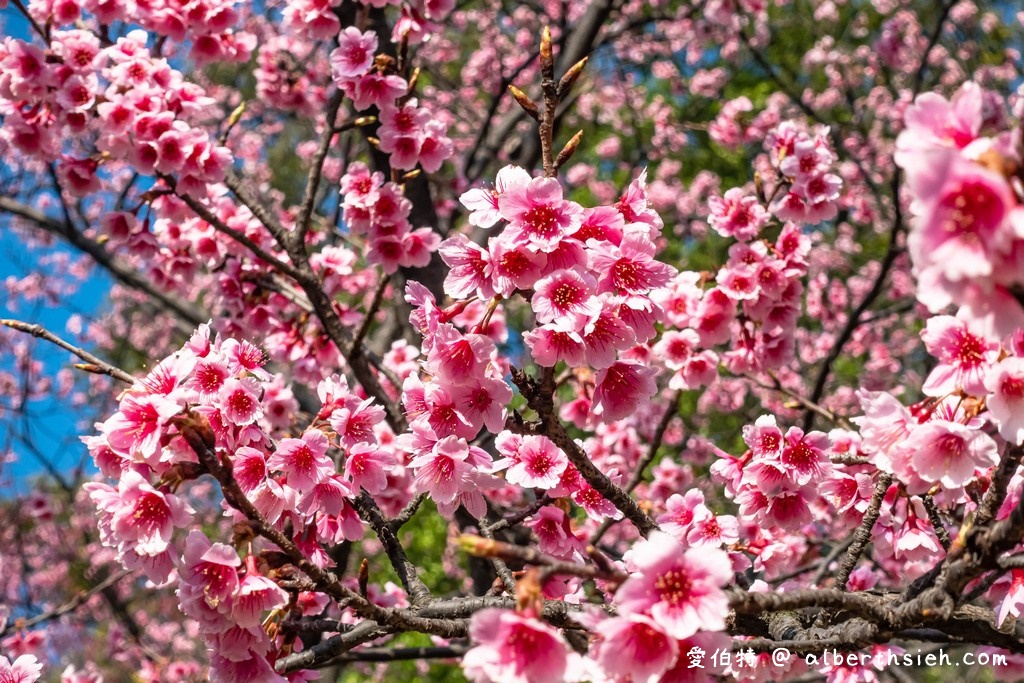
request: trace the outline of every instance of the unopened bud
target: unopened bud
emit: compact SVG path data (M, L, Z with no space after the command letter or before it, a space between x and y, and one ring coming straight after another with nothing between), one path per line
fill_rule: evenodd
M106 374L106 371L101 367L91 363L77 363L72 365L76 369L87 372L95 374Z
M468 554L478 557L494 557L497 551L497 545L495 541L478 536L469 534L460 535L458 542L461 549Z
M534 119L539 120L540 116L540 112L537 104L522 91L513 85L509 85L508 89L514 98L524 111Z
M368 561L365 557L361 562L358 573L358 583L360 595L366 598L368 593L369 565Z
M558 85L558 93L559 97L564 97L571 89L581 74L588 61L589 57L585 57L569 68L561 78Z
M246 104L243 100L230 114L227 121L227 127L230 128L237 124L243 115L246 109Z
M580 130L570 139L559 153L555 160L555 169L558 169L571 158L577 149L583 137L583 131Z
M550 27L546 26L542 28L540 48L540 64L542 76L553 80L554 65Z
M540 581L540 571L535 567L528 567L516 585L516 610L529 616L539 616L542 612L544 601L543 591Z

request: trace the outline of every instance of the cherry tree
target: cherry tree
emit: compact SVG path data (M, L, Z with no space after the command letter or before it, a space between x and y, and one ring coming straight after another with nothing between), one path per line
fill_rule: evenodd
M1024 543L1024 146L1019 74L1021 22L1005 5L949 0L462 2L450 0L190 0L0 0L5 23L26 29L0 42L0 229L30 265L7 279L0 379L5 460L30 459L41 473L0 503L0 681L273 681L395 679L498 681L902 680L919 653L969 654L1007 680L1023 671ZM34 437L43 403L80 422L79 465L68 469ZM37 322L39 309L65 304L97 277L112 282L103 304L50 329Z

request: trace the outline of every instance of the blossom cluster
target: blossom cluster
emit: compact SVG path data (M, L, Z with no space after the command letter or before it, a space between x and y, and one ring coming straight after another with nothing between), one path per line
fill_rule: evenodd
M663 313L649 294L667 285L676 269L653 258L662 221L647 205L643 176L630 185L618 206L587 209L563 197L561 185L553 178L534 178L518 167L507 167L499 172L494 190L471 190L462 196L472 224L487 228L505 220L505 230L489 239L486 249L459 235L449 239L439 249L450 270L444 287L451 297L511 297L515 292L532 290L530 304L538 325L523 336L535 363L546 368L563 361L570 367L590 367L598 370L592 412L605 421L619 420L655 391L654 371L635 360L619 357L619 353L652 339Z
M212 140L205 128L196 125L216 102L199 86L186 80L163 59L153 57L146 45L149 34L137 30L104 47L93 33L78 29L54 32L50 48L45 51L25 41L8 37L0 47L0 109L4 116L0 136L21 153L47 161L60 160L56 168L66 190L74 196L84 196L100 188L99 166L107 157L127 161L144 174L176 174L179 191L204 195L208 183L220 182L232 159L229 151ZM63 151L61 140L95 134L96 153L79 156Z
M769 208L779 219L811 223L815 223L836 218L842 182L840 177L830 171L837 158L828 143L827 131L821 131L812 136L791 122L783 122L766 138L766 144L773 167L777 168L788 184L785 193L775 198Z
M199 622L211 652L212 674L216 680L236 680L241 671L267 671L274 646L261 624L265 613L283 606L289 596L264 574L258 555L250 554L242 561L232 547L213 542L194 528L184 541L177 530L192 527L194 511L178 490L202 461L197 450L229 467L234 481L265 522L287 533L313 564L324 568L334 563L323 547L362 538L364 528L350 501L361 489L371 494L399 493L388 475L401 474L392 434L384 422L384 409L350 391L344 378L336 375L321 382L317 390L321 405L312 425L297 436L279 436L292 418L272 415L275 393L262 352L250 343L229 338L211 339L206 325L182 348L123 394L118 412L98 426L99 434L85 440L101 471L117 483L93 482L84 487L97 508L104 545L114 548L125 568L141 568L154 583L163 584L177 577L182 610ZM408 501L394 499L388 509Z
M518 612L488 608L473 615L469 633L475 645L463 658L463 670L470 679L482 683L511 680L538 681L615 680L622 677L644 681L675 680L674 676L686 676L689 660L685 655L693 647L728 647L730 639L723 631L729 604L722 589L734 576L728 554L712 546L688 546L686 541L659 531L634 545L623 560L630 575L614 593L615 616L610 617L597 610L579 616L595 636L584 658L571 651L565 640L530 607Z
M1024 325L1024 310L1017 293L1024 282L1018 258L1024 238L1024 216L1020 204L1020 180L1016 174L1022 162L1019 154L1020 132L996 131L990 138L982 135L985 124L986 93L979 84L969 81L949 100L935 93L924 93L906 110L905 129L896 140L895 162L903 169L913 201L914 222L906 240L918 282L917 297L934 314L953 304L960 307L964 315L983 322L986 338L997 339Z
M385 273L394 273L400 267L422 267L429 263L431 253L438 248L440 237L428 227L414 228L409 221L413 203L403 195L402 186L390 181L384 182L383 174L378 171L371 172L363 162L355 162L348 169L341 182L343 217L349 232L353 235L366 237L369 248L366 255L367 263L380 265Z
M47 0L28 3L30 12L39 23L60 26L72 25L83 18L83 12L89 13L101 24L109 24L123 19L130 10L133 23L145 29L178 42L188 41L191 45L189 56L199 64L220 61L246 62L256 44L255 36L247 32L233 30L239 18L235 0L195 0L187 4L162 0L138 3L121 0L87 0L83 2L68 0Z

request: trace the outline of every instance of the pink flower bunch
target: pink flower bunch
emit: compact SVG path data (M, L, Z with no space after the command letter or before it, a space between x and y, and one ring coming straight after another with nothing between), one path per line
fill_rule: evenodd
M770 221L770 214L761 205L756 197L747 195L741 188L732 188L721 197L711 197L708 202L710 213L708 222L721 235L743 241L749 241L757 237L759 233Z
M748 97L743 96L724 103L715 119L709 124L708 133L713 141L725 148L735 150L757 138L747 134L747 126L743 119L749 120L749 114L753 109L753 104Z
M283 15L285 27L307 39L316 40L330 39L336 36L342 28L334 9L341 4L341 0L289 0L285 4Z
M588 653L588 658L598 670L610 679L629 675L633 680L658 681L683 658L683 668L689 661L685 656L694 645L719 642L728 612L728 601L722 587L732 580L732 566L726 553L714 547L688 547L673 536L656 530L632 547L624 559L631 574L615 594L613 603L617 610L616 616L597 622L595 629L597 636Z
M484 429L496 434L504 428L507 405L513 394L504 379L495 344L490 338L477 332L462 333L451 321L458 309L445 311L438 308L432 295L421 284L409 282L405 299L415 307L411 321L423 335L425 383L416 373L406 376L402 389L402 398L411 431L398 437L401 447L412 455L409 465L415 472L415 487L418 492L428 492L443 514L450 517L461 504L478 519L487 512L482 490L497 488L501 482L491 475L496 465L485 451L468 443ZM522 481L543 480L557 467L554 463L540 467L534 472L522 471Z
M817 223L835 218L838 212L838 206L842 185L842 179L830 171L837 158L832 151L827 138L827 129L812 136L786 121L768 135L765 143L772 165L785 179L787 186L785 193L775 198L769 207L770 211L781 220L805 223Z
M998 338L1024 325L1024 309L1009 290L1024 282L1018 262L1024 231L1024 215L1019 204L1019 195L1004 169L1022 162L1009 132L1003 132L994 137L981 137L985 93L976 83L966 83L950 101L931 93L920 95L905 114L906 127L897 140L896 161L903 169L913 198L914 224L908 236L908 247L918 281L917 298L935 313L952 304L960 306L964 315L984 322L987 335Z
M414 97L399 105L385 104L381 109L379 117L381 124L377 132L380 141L379 149L390 155L390 163L393 168L409 171L419 165L428 173L433 173L439 170L443 162L452 156L453 150L452 142L447 136L447 125L436 118L427 107L420 106Z
M154 582L164 583L177 571L182 610L198 621L212 653L211 664L214 680L235 680L245 672L271 672L272 642L260 625L265 612L284 606L288 596L259 570L254 554L246 558L244 574L239 572L241 561L232 548L211 541L194 529L182 545L175 542L175 531L192 525L194 510L174 491L197 460L197 449L207 449L221 464L230 466L235 483L268 523L289 534L314 564L325 568L333 563L322 548L363 536L362 522L348 500L362 490L372 495L387 494L389 511L408 503L410 486L391 477L401 477L394 436L384 423L384 409L351 391L345 379L337 374L320 382L317 393L322 405L311 426L296 437L273 438L274 424L292 424L292 417L270 419L268 402L276 381L263 369L264 353L250 343L229 338L211 339L206 325L176 354L167 359L123 395L118 412L99 426L99 435L85 439L101 471L118 485L92 481L85 488L98 511L103 544L116 550L118 560L128 568L141 567Z
M13 662L4 656L0 656L0 681L7 683L33 683L41 678L43 665L39 662L35 656L26 654L17 657Z
M429 263L431 253L438 248L440 237L430 228L413 229L408 219L413 205L403 194L402 189L397 183L383 181L383 175L379 172L371 172L363 162L355 162L349 166L341 181L343 218L350 233L354 235L365 236L369 245L367 259L369 263L380 264L386 273L393 273L400 267L423 267Z
M213 543L200 530L194 530L187 536L179 570L178 596L182 613L195 620L210 651L210 681L261 680L284 681L274 673L272 664L267 658L274 646L262 625L264 613L283 607L288 601L288 594L274 582L261 574L254 555L249 555L244 564L244 573L238 572L243 564L234 548L221 543Z
M797 224L789 223L784 226L774 245L761 241L735 243L729 250L729 260L717 273L715 286L702 290L700 273L681 272L668 287L655 295L655 301L665 312L666 321L676 328L667 330L654 346L654 351L672 373L669 388L685 389L708 385L715 379L720 358L710 347L727 343L729 348L722 353L721 360L732 373L741 374L755 370L780 368L792 357L795 331L800 314L804 279L807 272L810 241Z
M256 43L256 37L249 32L233 30L239 19L234 0L194 0L186 4L167 0L152 0L142 3L133 3L90 0L80 3L67 0L48 0L31 4L33 15L42 23L52 23L57 26L71 25L80 19L83 10L94 15L101 24L110 24L118 20L129 20L134 24L180 43L190 42L190 57L199 65L215 61L247 62Z
M565 680L579 656L572 652L557 630L540 619L530 611L519 613L503 609L492 608L476 612L470 621L469 634L475 646L464 655L461 663L464 675L476 683L491 683L497 681L513 683L557 683Z
M983 430L985 420L966 414L959 399L950 397L926 402L915 415L889 394L881 392L861 392L859 396L864 416L853 419L861 428L863 446L879 469L895 474L911 494L923 493L940 483L954 499L962 495L962 488L979 475L998 463L999 455L997 442Z
M331 76L336 85L352 102L355 110L361 111L374 107L381 109L385 106L393 106L395 101L408 93L409 85L405 79L394 73L389 60L376 61L375 57L378 45L378 37L374 31L361 32L353 27L349 27L338 35L339 45L330 55Z
M293 36L274 35L261 42L257 57L257 66L254 72L257 94L261 100L274 109L297 112L311 117L324 108L327 98L322 76L326 68L323 59L315 49L316 43Z
M571 367L591 367L599 370L593 397L593 413L608 421L620 420L655 392L654 370L634 360L617 359L618 354L652 338L662 313L651 294L669 283L676 270L654 258L660 221L647 207L644 176L633 182L618 206L587 209L563 197L561 185L552 178L532 178L520 168L507 167L499 171L494 191L470 190L460 198L470 211L470 223L488 227L505 220L505 230L489 239L485 249L458 235L443 242L441 256L452 269L445 283L446 293L456 298L475 295L510 297L518 291L531 291L530 303L539 325L523 336L536 364L550 368L562 360Z
M889 567L899 567L908 577L915 578L928 570L934 562L936 557L942 557L945 553L922 500L919 496L900 495L898 485L892 485L883 499L879 519L873 530L872 541L879 547L880 555Z
M656 519L663 530L690 547L709 546L727 548L739 540L739 526L736 517L731 515L715 515L705 504L704 495L697 489L691 489L684 494L675 493L666 500L666 511Z
M96 37L84 30L55 31L49 52L11 37L0 46L0 100L8 105L0 135L23 154L49 161L61 158L57 170L67 192L80 196L99 190L99 155L82 158L60 155L57 142L61 135L79 137L95 129L97 150L116 159L130 161L142 174L177 174L179 190L203 196L207 184L220 181L231 160L228 150L215 144L205 130L190 124L215 104L200 87L188 82L163 59L153 59L146 47L147 33L138 30L103 48Z
M834 475L829 455L831 444L829 437L821 432L804 433L799 427L791 427L784 435L773 416L765 415L758 418L755 424L744 427L742 436L750 450L739 460L724 458L712 465L712 473L726 484L726 493L737 502L742 519L752 519L765 529L795 532L813 519L812 509L821 494L818 487Z
M455 7L455 0L413 0L406 2L398 2L394 0L362 0L377 5L390 2L401 6L401 13L392 30L392 41L398 44L405 40L411 45L415 45L425 42L431 35L440 31L442 27L441 22L448 17Z

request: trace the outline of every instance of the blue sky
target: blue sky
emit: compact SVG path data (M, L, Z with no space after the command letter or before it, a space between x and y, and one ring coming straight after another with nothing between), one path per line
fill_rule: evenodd
M80 422L95 417L80 409L75 409L52 398L29 404L28 418L8 414L0 419L0 454L10 447L17 459L12 463L0 464L0 496L15 492L24 493L30 489L28 480L42 471L42 467L30 450L12 438L14 434L28 432L38 451L47 455L59 470L67 472L77 466L86 452L78 438L82 431ZM92 279L67 301L53 307L47 303L11 301L0 294L0 318L15 318L42 325L63 337L68 319L76 313L88 318L97 313L104 304L111 280L98 270ZM40 265L39 258L49 252L30 251L9 228L8 217L0 216L0 282L10 277L20 278L31 272L42 272L55 278L62 275ZM55 376L57 371L71 362L69 354L40 340L34 340L34 358L43 362L47 376ZM29 37L29 25L10 4L6 9L0 10L0 34L25 39ZM11 369L12 358L0 354L0 368ZM5 163L0 163L0 174L10 172ZM76 253L59 245L58 250L71 254Z

